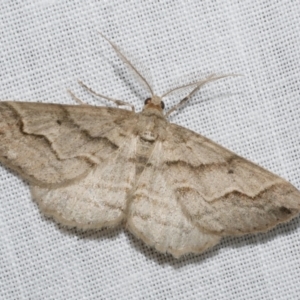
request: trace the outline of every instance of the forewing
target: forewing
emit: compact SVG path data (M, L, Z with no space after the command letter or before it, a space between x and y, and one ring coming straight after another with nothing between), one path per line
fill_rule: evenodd
M18 172L31 183L46 186L57 186L65 184L73 180L82 178L88 174L92 167L107 159L113 152L118 150L120 145L130 136L130 122L134 122L135 114L130 111L103 107L94 107L86 105L76 106L20 102L0 102L0 161Z
M85 229L116 225L123 219L127 201L127 194L134 184L135 176L135 152L136 137L133 133L136 115L130 111L100 107L94 107L85 105L76 106L16 102L1 102L0 107L0 161L18 171L30 184L33 197L38 203L45 214L53 217L62 224Z
M300 212L300 192L285 180L254 164L209 140L189 130L171 123L168 129L168 138L164 141L161 152L163 164L168 166L163 174L167 184L171 185L186 217L190 219L196 226L208 232L220 235L238 235L269 230L277 224L289 220Z

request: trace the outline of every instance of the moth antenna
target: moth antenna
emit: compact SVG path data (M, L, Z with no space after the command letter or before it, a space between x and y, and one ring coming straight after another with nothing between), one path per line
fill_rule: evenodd
M111 46L115 51L117 54L123 61L125 63L134 71L146 86L150 92L153 97L154 94L153 90L152 88L145 78L137 69L131 62L119 49L115 44L108 39L105 35L100 32L98 32Z
M179 87L177 87L167 92L162 96L160 97L162 98L172 93L177 90L191 86L196 85L196 87L184 98L177 104L170 109L170 110L166 112L165 116L168 117L171 113L179 108L185 104L192 96L195 93L205 84L209 82L214 81L231 76L241 76L238 74L232 74L217 76L214 74L212 74L205 79L198 82L193 83L184 85Z

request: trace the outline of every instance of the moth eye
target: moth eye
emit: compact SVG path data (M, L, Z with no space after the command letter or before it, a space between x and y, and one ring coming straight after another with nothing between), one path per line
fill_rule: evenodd
M147 98L144 102L145 106L146 105L151 101L151 98Z
M147 98L144 102L145 105L149 104L151 100L151 98ZM165 105L163 101L162 100L160 104L162 109L166 108L165 107Z

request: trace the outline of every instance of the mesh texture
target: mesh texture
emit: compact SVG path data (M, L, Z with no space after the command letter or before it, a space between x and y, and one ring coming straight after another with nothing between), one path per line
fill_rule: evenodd
M300 52L300 6L296 1L81 1L1 1L0 72L1 100L37 101L70 104L74 103L65 91L69 88L88 104L107 105L105 101L94 99L76 83L79 78L99 93L133 103L139 112L148 93L122 63L107 43L97 32L99 30L128 53L148 77L151 72L153 87L157 94L161 94L177 83L184 83L211 73L221 74L236 73L244 76L225 79L205 86L188 104L170 117L170 121L196 131L288 180L300 189L300 156L299 151L300 135L299 66ZM83 232L63 228L41 214L35 202L31 200L28 185L7 169L0 166L0 299L300 299L300 217L267 233L225 239L217 246L200 256L190 255L177 260L152 250L121 228L103 230L96 232ZM169 107L176 103L175 96L164 102Z

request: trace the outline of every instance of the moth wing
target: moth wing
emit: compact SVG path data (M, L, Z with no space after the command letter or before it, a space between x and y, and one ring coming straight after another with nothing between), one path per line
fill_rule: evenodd
M85 229L117 225L123 218L126 205L126 193L131 189L135 179L135 164L133 158L135 154L135 137L131 135L131 126L135 121L135 114L129 111L104 107L76 106L14 102L1 102L0 107L0 161L19 172L30 184L33 196L45 214L53 217L64 225L74 226Z
M204 137L187 129L171 123L168 129L168 137L162 145L162 159L169 168L165 168L164 176L168 185L173 188L184 215L196 226L206 232L222 236L231 235L239 235L269 230L279 223L285 222L296 216L300 210L300 192L288 182L253 163L239 156Z
M177 258L186 253L200 253L218 243L220 239L219 235L204 232L193 223L189 216L184 214L176 195L176 191L166 175L169 174L168 170L169 166L163 162L162 157L163 144L160 142L156 142L152 153L138 181L134 192L129 203L126 227L136 236L141 239L148 245L163 253L168 252Z
M67 185L54 188L41 187L35 184L31 188L32 196L38 203L45 215L53 217L58 222L68 226L73 226L82 229L98 229L103 227L114 226L120 223L126 215L127 199L128 192L132 189L135 181L135 163L134 163L136 139L132 138L118 148L118 150L111 154L108 159L94 166L87 175L79 180L75 180Z
M21 102L0 102L0 162L15 170L30 183L46 186L57 186L65 184L77 178L83 177L90 171L92 167L108 159L110 155L119 149L119 148L130 135L131 124L135 122L135 114L130 111L113 108L102 107L48 104Z

